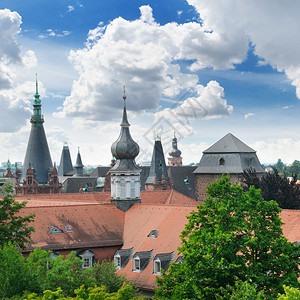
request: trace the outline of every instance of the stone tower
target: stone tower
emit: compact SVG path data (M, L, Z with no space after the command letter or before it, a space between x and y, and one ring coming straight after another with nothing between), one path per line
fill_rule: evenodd
M228 134L204 151L201 159L197 168L194 172L195 176L195 191L197 200L203 202L206 198L206 189L208 185L218 179L224 174L230 174L230 177L233 184L239 183L244 171L250 168L254 169L259 176L265 173L265 172L260 163L256 154L256 151L251 148L230 133Z
M39 184L43 183L47 183L49 179L52 166L52 162L44 129L43 125L44 121L43 116L41 112L41 103L40 96L38 92L38 82L36 79L36 92L34 96L33 113L30 121L32 125L31 126L31 130L24 161L22 174L21 178L21 182L26 179L26 173L30 165L33 170L34 168L34 175L35 179Z
M172 141L172 149L169 153L170 156L172 156L168 158L168 165L171 166L175 167L182 166L182 162L181 151L178 149L177 144L177 139L174 131L174 137Z
M140 177L141 169L135 164L135 159L139 153L139 146L132 138L130 134L129 127L130 125L127 118L126 105L126 100L125 89L123 98L124 100L123 117L120 125L121 129L119 137L111 146L111 151L116 160L115 165L110 169L111 181L111 202L115 204L120 210L125 211L129 209L134 203L141 203L140 194Z

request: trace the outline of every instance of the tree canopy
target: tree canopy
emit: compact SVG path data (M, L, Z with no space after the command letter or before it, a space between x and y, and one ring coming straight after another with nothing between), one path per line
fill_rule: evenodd
M292 178L290 181L288 178L280 176L277 170L274 168L274 173L267 173L263 176L258 176L254 169L249 169L244 171L243 176L242 182L247 191L250 186L261 189L261 193L264 200L268 201L272 200L276 201L281 208L288 209L300 209L300 186L297 182L297 174L292 174Z
M23 217L19 215L20 210L26 205L26 201L20 203L15 200L13 192L14 192L13 186L10 184L5 184L3 188L2 187L3 196L0 200L0 249L5 244L7 244L11 242L16 243L19 247L23 248L25 247L25 243L29 242L30 235L34 230L34 228L28 225L34 220L34 214Z
M210 185L207 190L208 197L203 204L198 206L198 210L193 212L187 217L188 221L181 235L182 244L178 252L183 255L184 263L171 264L170 268L161 278L157 278L158 289L155 296L167 299L210 299L225 298L235 285L237 281L246 282L255 286L257 291L262 291L265 295L272 296L283 291L283 284L298 287L299 267L299 246L289 242L283 235L281 227L282 223L279 214L281 210L275 201L264 201L260 191L251 186L248 191L244 191L241 185L232 185L229 176L223 176L220 180Z

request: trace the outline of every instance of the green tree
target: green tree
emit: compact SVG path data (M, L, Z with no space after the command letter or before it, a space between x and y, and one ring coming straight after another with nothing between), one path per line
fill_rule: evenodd
M51 266L48 270L46 279L42 287L44 289L54 290L58 287L62 288L63 291L66 296L73 296L74 290L82 285L84 281L83 274L84 270L81 268L82 260L78 257L74 251L67 255L65 259L61 255L51 260Z
M226 294L225 291L228 286L234 287L236 281L251 282L258 291L262 291L269 296L273 296L282 291L283 284L298 287L297 278L299 274L299 246L291 243L283 236L281 227L282 223L279 215L280 209L275 201L264 201L260 191L251 186L247 192L239 185L235 186L231 184L229 176L223 176L220 180L210 185L207 190L208 197L203 204L198 206L198 210L190 213L185 229L181 234L182 243L179 251L183 256L184 262L180 264L171 264L170 269L161 278L157 278L158 287L155 296L171 299L215 299Z
M17 244L20 248L25 248L25 243L29 242L30 235L34 230L34 228L28 225L34 220L34 214L23 217L19 215L20 210L26 205L26 201L20 203L16 201L13 194L14 190L12 185L8 183L2 188L3 196L0 200L0 249L5 244L12 242Z
M300 290L296 288L290 287L284 285L284 294L279 294L277 299L280 300L299 300L300 298Z
M0 299L8 298L17 295L22 295L24 291L35 291L37 284L34 277L31 273L26 262L26 260L23 256L18 250L17 246L10 243L4 245L0 250Z
M98 262L94 264L92 268L86 269L84 273L84 283L86 287L100 286L104 285L109 293L115 292L119 290L125 282L126 283L133 286L133 283L128 281L124 275L120 275L116 273L116 269L113 262L108 261L104 261L101 263Z
M297 174L292 174L292 181L286 178L279 175L277 169L274 169L274 173L267 173L263 176L258 176L254 169L247 169L243 173L242 183L246 190L248 190L250 186L261 189L262 197L267 201L273 200L277 202L280 207L286 209L300 209L300 185L297 184Z
M277 163L272 167L275 168L279 171L277 172L283 172L285 168L285 164L280 160L282 159L278 159Z

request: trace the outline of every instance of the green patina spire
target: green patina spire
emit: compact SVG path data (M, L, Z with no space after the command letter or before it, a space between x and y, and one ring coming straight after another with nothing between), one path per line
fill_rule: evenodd
M36 126L42 126L42 125L44 122L43 115L42 117L41 110L41 103L40 96L38 92L38 86L37 73L36 75L36 92L34 96L35 97L33 105L33 114L31 118L31 123Z

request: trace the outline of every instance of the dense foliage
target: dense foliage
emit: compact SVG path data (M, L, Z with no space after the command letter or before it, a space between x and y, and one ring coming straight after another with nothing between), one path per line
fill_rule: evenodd
M17 295L21 297L25 293L35 293L37 297L41 296L45 290L57 292L58 286L62 292L58 293L64 297L73 297L76 290L83 286L87 288L102 287L102 292L107 294L117 293L122 287L124 283L131 286L130 290L134 290L132 283L127 281L125 277L116 274L114 265L110 262L104 262L101 264L96 264L91 268L84 270L81 268L82 260L74 254L76 252L71 252L64 260L62 256L51 258L49 252L36 247L26 260L15 245L9 244L0 249L0 299L12 297ZM44 298L47 299L58 299L56 298ZM35 300L40 298L31 298ZM114 300L119 298L110 298ZM126 290L130 289L127 286Z
M268 201L272 200L276 201L281 208L286 209L300 209L300 186L297 182L297 174L293 175L291 181L285 177L280 176L278 171L274 168L273 173L267 173L262 176L258 176L254 169L249 169L245 171L244 170L242 182L247 191L250 186L261 189L261 193L264 200Z
M0 249L5 244L12 242L16 243L19 247L24 248L26 242L28 242L31 234L34 230L34 228L28 225L34 220L34 214L23 217L19 215L20 210L26 205L26 201L20 203L16 201L13 194L14 190L12 184L5 184L2 190L3 196L0 200Z
M275 201L264 201L259 190L251 186L247 192L239 185L235 186L231 184L229 176L223 176L220 180L210 185L207 190L208 197L203 204L198 206L198 210L191 213L188 217L188 222L181 236L182 244L178 251L183 255L184 262L178 264L172 263L170 268L161 278L157 278L158 288L156 292L157 297L165 299L224 299L229 298L229 294L233 291L237 281L246 282L254 286L257 292L264 293L266 297L275 297L278 293L283 291L283 284L298 288L299 266L299 245L291 244L283 235L281 227L282 223L279 215L280 209Z

